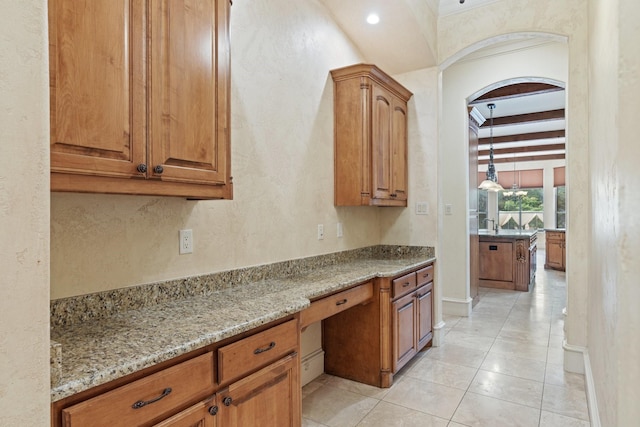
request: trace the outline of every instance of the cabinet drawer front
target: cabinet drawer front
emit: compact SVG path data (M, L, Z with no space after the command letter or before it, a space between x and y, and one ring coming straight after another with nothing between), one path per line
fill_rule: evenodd
M416 289L417 285L416 278L416 273L411 273L393 280L392 283L393 294L393 298L395 298L415 289Z
M213 361L213 354L210 352L161 371L65 409L62 412L64 426L90 426L94 427L101 426L109 427L141 425L164 418L169 415L182 405L202 398L213 391L214 384Z
M370 300L373 296L373 286L372 282L368 282L327 297L312 302L310 307L302 311L300 319L301 323L301 329L313 323L327 318L354 306Z
M298 328L296 319L287 322L218 349L218 371L220 384L229 382L245 375L245 374L264 366L297 349L298 341Z
M416 272L417 278L417 287L419 287L434 280L434 266L430 265Z
M564 240L564 237L565 233L559 232L551 232L547 231L546 233L546 237L547 239Z

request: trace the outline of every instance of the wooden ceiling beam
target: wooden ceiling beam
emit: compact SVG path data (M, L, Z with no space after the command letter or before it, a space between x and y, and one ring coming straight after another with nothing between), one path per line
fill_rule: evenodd
M494 148L494 155L498 155L520 153L532 152L533 153L543 151L547 151L564 150L566 147L564 143L560 144L536 145L521 147L517 147L497 149ZM489 156L489 150L480 150L478 153L479 156Z
M554 160L565 159L565 154L554 154L552 155L543 155L537 156L533 155L531 156L517 157L516 160L517 163L531 161L541 161ZM499 163L512 163L514 159L510 158L503 158L501 159L494 159L494 164ZM486 160L479 160L477 164L488 164L488 159Z
M565 119L565 109L558 109L556 110L552 110L540 112L509 116L499 117L494 117L493 122L495 127L527 123L536 123L554 120ZM489 127L490 122L488 120L483 123L482 127Z
M533 140L557 138L565 137L565 130L556 130L558 131L553 131L537 132L513 135L502 136L493 138L493 143L496 144L512 142L528 141ZM479 144L481 145L490 143L490 138L479 138Z
M544 83L519 83L498 88L488 92L472 101L469 105L474 105L480 103L496 102L502 100L532 95L554 92L564 90L564 88Z

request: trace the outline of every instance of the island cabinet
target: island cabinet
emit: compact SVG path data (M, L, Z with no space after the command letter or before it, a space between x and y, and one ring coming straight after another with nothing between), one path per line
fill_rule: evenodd
M479 286L486 287L524 291L528 291L535 281L537 245L537 231L528 231L500 230L499 234L492 234L485 232L481 232L479 238L479 249L478 253L479 261Z
M140 372L53 403L52 408L52 426L78 427L93 426L125 427L138 426L187 427L196 426L234 427L254 425L265 425L298 427L301 423L301 404L299 370L299 325L296 318L283 323L269 326L259 332L243 334L243 338L232 338L160 364Z
M49 0L51 191L63 191L178 196L204 199L232 197L229 136L230 99L229 0L157 0L96 0L89 2L70 0Z
M546 235L545 246L545 269L553 269L565 271L566 267L566 253L565 230L546 230L545 235Z
M407 171L407 105L412 93L374 65L359 64L331 71L334 84L334 148L335 186L334 201L336 206L372 205L377 206L406 206L408 182Z
M391 387L393 380L393 376L422 349L432 341L432 312L434 273L433 263L397 277L381 277L374 279L372 297L369 303L355 306L323 320L323 348L325 352L325 372L334 375L379 387Z

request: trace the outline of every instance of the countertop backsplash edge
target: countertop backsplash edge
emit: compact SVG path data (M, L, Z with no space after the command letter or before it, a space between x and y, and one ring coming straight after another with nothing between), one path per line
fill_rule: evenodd
M426 246L377 245L338 252L234 269L202 275L133 286L106 291L51 300L50 305L50 327L68 326L89 320L105 318L123 312L161 304L174 300L209 294L218 291L271 278L287 277L307 273L317 268L357 259L392 259L413 256L431 258L435 257L435 248Z

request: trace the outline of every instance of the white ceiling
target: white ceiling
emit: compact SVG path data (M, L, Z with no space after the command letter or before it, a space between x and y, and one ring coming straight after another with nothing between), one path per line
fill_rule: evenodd
M434 26L438 16L443 16L461 12L500 1L501 0L465 0L463 5L459 0L320 0L330 12L338 24L361 52L365 62L375 64L391 75L437 66L435 41L437 32ZM494 112L495 117L510 116L565 108L565 90L554 92L493 101L496 105ZM550 121L495 127L493 136L500 136L565 129L564 119ZM526 40L497 44L475 52L462 59L464 61L501 54L508 51L527 48L540 41ZM564 138L534 140L499 144L499 148L528 147L538 145L564 143ZM380 22L375 25L368 24L365 19L372 11L380 15ZM484 117L489 118L489 113L485 103L481 103L476 106ZM480 138L488 137L488 124L480 130ZM514 154L495 155L496 159L509 157L513 159ZM516 157L527 156L531 153L516 153ZM487 150L488 146L481 145L479 150ZM481 156L481 161L489 156Z

